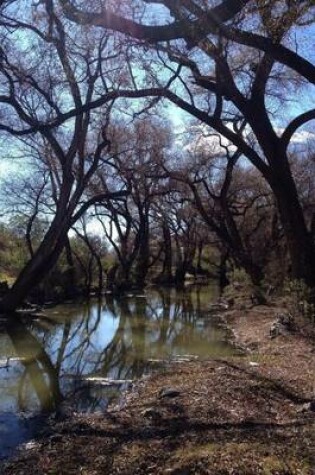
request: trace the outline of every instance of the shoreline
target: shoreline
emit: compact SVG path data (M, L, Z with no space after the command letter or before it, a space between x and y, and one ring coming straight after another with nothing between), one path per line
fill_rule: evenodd
M167 365L162 371L140 380L131 391L126 393L124 407L113 407L105 414L86 415L78 414L68 419L54 423L50 435L44 435L3 466L3 475L36 474L61 474L82 473L90 475L105 473L110 474L212 474L315 475L315 414L313 405L315 398L315 341L312 327L303 321L299 321L295 332L270 338L270 327L283 308L272 306L258 306L241 310L231 309L221 313L222 324L230 331L232 342L245 352L241 355L205 360L196 360Z

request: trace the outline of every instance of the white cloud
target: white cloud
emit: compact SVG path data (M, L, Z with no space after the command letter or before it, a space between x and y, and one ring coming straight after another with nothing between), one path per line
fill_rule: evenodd
M185 151L193 153L204 152L215 155L225 154L226 150L225 147L227 147L230 153L233 153L237 148L232 144L223 136L218 133L214 132L209 132L209 128L203 124L199 124L201 125L192 126L187 130L188 138L184 144L182 143L184 152Z
M311 140L311 141L315 140L315 133L313 133L307 130L302 130L300 131L296 131L296 132L292 137L291 142L296 143L305 143ZM274 129L277 134L279 138L281 136L285 130L285 128L282 128L278 127Z

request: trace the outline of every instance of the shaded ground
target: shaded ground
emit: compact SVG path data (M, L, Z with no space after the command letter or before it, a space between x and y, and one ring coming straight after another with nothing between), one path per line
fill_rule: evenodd
M295 333L270 339L269 328L278 310L267 307L257 307L246 311L230 311L225 313L226 322L233 328L236 341L249 349L245 356L212 361L195 361L167 366L164 371L138 383L133 392L128 395L123 410L113 409L107 415L79 416L54 424L52 431L20 453L18 457L3 467L1 473L8 475L30 474L158 474L214 474L315 475L315 414L308 403L315 398L315 345L304 322Z

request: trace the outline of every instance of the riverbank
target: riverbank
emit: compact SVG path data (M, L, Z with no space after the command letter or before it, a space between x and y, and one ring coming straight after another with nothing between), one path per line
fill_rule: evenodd
M14 460L3 466L1 473L6 475L33 474L152 474L216 474L313 475L315 468L315 415L313 403L315 396L315 349L313 329L302 321L296 322L295 331L270 337L270 328L282 309L273 307L259 306L252 308L226 311L223 317L236 343L244 349L245 355L206 361L190 361L166 365L163 371L139 382L127 396L122 408L113 408L106 414L76 415L61 421L53 421L51 428L42 438L27 445Z

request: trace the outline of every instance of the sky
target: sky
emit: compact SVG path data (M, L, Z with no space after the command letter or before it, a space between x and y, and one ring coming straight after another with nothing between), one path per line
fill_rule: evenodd
M297 95L296 100L287 104L283 104L282 109L275 117L275 125L279 131L283 130L286 121L293 117L297 114L314 106L315 92L315 86L309 86L303 90L303 94ZM20 160L12 160L11 156L12 148L12 141L9 136L3 136L1 140L0 161L0 180L7 176L8 172L14 173L23 171L24 162L20 163ZM309 60L315 62L315 25L300 28L296 31L294 40L297 46L297 50ZM170 103L165 103L163 110L166 116L171 122L173 131L177 134L177 144L181 144L181 138L185 130L187 121L191 118L179 109ZM294 141L298 143L305 139L313 138L314 121L308 124L304 131L301 129L295 134ZM166 9L156 4L150 4L151 21L167 19Z

